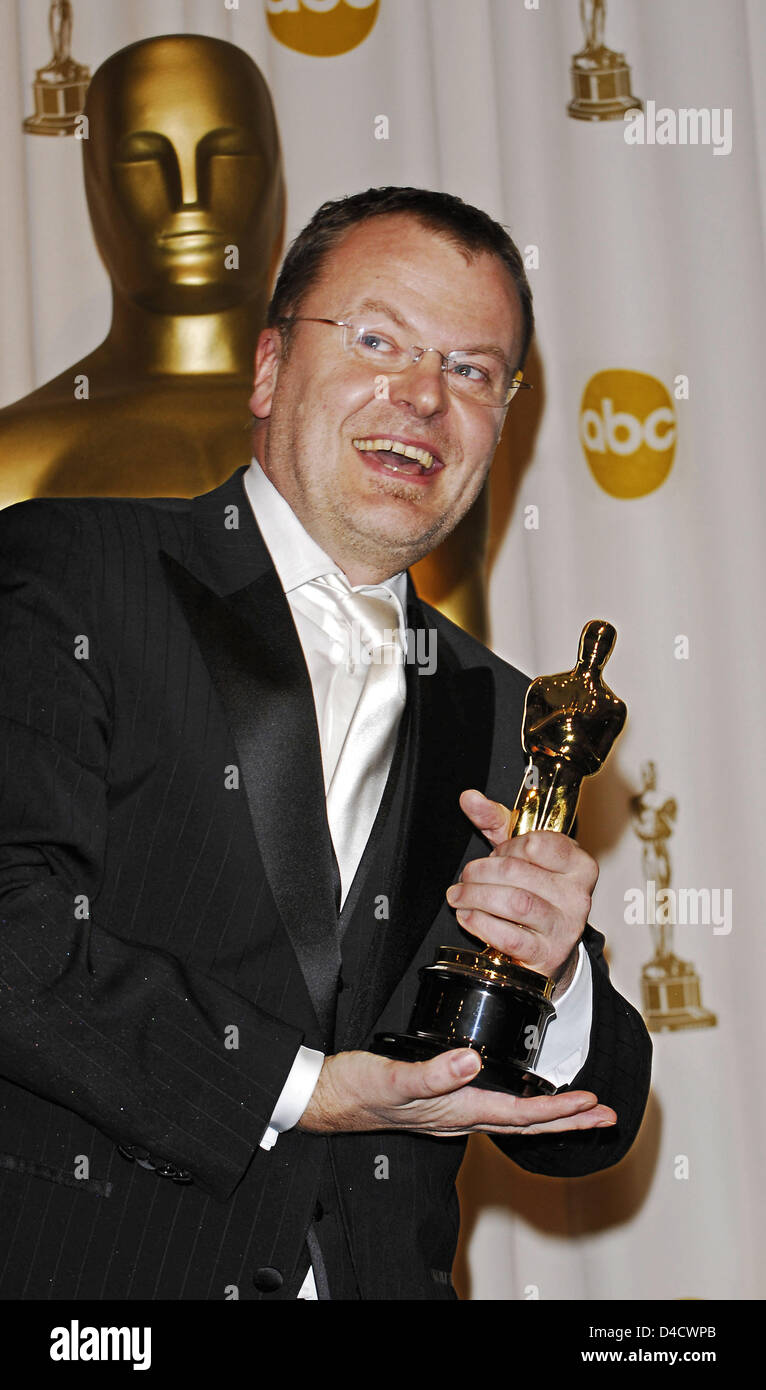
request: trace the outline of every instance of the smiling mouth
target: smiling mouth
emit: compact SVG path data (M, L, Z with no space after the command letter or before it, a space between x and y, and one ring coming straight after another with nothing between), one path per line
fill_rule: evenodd
M369 438L353 438L352 443L358 451L371 453L388 472L411 476L420 476L440 470L444 465L438 457L423 447L409 444L387 437L373 437Z

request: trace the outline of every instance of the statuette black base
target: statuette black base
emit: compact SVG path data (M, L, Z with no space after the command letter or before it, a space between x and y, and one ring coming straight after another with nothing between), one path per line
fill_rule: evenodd
M446 1051L470 1046L482 1056L482 1071L468 1084L524 1097L555 1094L556 1087L533 1071L548 1021L556 1014L549 997L553 982L495 953L448 947L441 949L434 964L419 970L420 985L408 1033L376 1034L372 1052L407 1062L428 1060Z
M550 1082L530 1071L524 1069L512 1061L489 1058L482 1052L483 1068L469 1084L478 1088L502 1092L525 1098L534 1096L555 1094L557 1088ZM377 1034L371 1051L379 1055L384 1055L394 1060L413 1062L427 1061L447 1050L443 1040L430 1040L425 1037L406 1034ZM452 1043L451 1047L470 1044ZM477 1044L473 1043L474 1050L481 1051Z

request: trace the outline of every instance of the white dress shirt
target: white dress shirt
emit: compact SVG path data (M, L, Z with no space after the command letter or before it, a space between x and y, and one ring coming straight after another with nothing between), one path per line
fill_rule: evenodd
M329 637L312 618L313 609L308 595L301 592L301 585L328 573L343 573L339 567L308 534L288 504L254 459L243 478L245 491L287 599L303 650L311 681L317 715L325 788L329 785L361 686L341 686L338 675L343 669ZM555 1000L556 1016L547 1028L536 1064L536 1071L558 1087L572 1080L584 1063L588 1051L592 1011L592 986L589 959L581 942L575 976L566 991ZM272 1149L280 1133L295 1126L310 1101L324 1058L321 1052L301 1046L261 1141L261 1148ZM387 579L383 587L389 591L399 614L402 636L406 627L407 577L404 570ZM332 719L325 717L328 701L332 701Z

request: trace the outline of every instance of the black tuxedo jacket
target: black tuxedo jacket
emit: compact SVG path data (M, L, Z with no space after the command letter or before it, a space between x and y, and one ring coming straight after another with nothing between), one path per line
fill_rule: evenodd
M437 629L437 669L431 676L407 666L408 700L389 781L364 857L339 919L312 689L289 608L247 501L240 474L196 500L39 500L11 507L0 516L0 1292L4 1298L278 1299L295 1297L312 1254L322 1296L373 1299L454 1299L450 1274L459 1226L455 1181L466 1141L389 1133L319 1136L291 1130L269 1152L258 1146L300 1044L328 1051L366 1047L377 1030L406 1028L421 967L439 945L465 939L443 895L466 861L488 851L458 807L459 792L472 785L511 805L524 771L519 735L526 679L409 592L409 626ZM649 1085L650 1043L639 1014L610 986L599 933L585 930L594 979L594 1019L588 1060L572 1086L590 1088L619 1114L617 1127L585 1133L497 1139L521 1167L552 1175L584 1175L619 1161L636 1135Z

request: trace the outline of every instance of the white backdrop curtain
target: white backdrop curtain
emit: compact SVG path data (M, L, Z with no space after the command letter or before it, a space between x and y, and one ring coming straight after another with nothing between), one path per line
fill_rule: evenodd
M652 950L650 930L624 921L626 891L644 886L640 846L630 824L629 797L639 790L642 763L655 760L660 791L679 805L671 847L674 885L732 891L731 931L700 924L675 927L674 948L695 967L718 1026L657 1034L652 1098L638 1142L618 1169L587 1179L556 1182L515 1171L485 1140L473 1141L461 1182L465 1230L456 1274L464 1297L479 1299L759 1298L766 1290L762 1155L766 1147L763 983L766 963L756 791L764 774L763 473L766 409L763 370L766 93L766 3L750 0L608 0L605 43L627 54L635 95L660 107L732 109L732 152L716 155L711 145L628 145L621 121L587 123L567 117L571 57L583 41L577 0L382 0L372 27L357 48L335 57L312 57L289 48L270 32L263 0L131 0L75 0L73 56L93 69L127 43L163 33L195 32L231 40L252 55L270 84L284 149L290 238L324 199L386 182L442 188L476 203L507 224L521 247L538 247L539 267L529 270L539 324L529 375L538 389L514 402L493 479L490 597L493 646L532 675L572 665L579 628L588 617L608 617L620 632L608 681L629 704L630 720L609 768L585 799L580 836L602 862L592 921L607 933L613 977L621 991L640 1005L639 975ZM109 328L109 286L92 239L82 183L80 143L24 136L34 70L48 60L47 0L1 0L0 405L29 392L97 345ZM580 438L580 398L595 374L615 369L648 375L668 391L676 435L672 467L662 485L633 498L604 491L588 466ZM388 116L388 139L375 139L375 117Z

